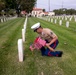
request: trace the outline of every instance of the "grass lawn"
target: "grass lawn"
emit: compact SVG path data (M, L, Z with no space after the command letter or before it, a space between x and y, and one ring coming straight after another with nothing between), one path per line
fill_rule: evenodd
M26 42L24 44L24 61L22 63L18 62L18 55L17 44L17 40L21 38L21 33L25 19L26 18L19 18L12 20L2 23L0 23L0 75L76 75L76 56L75 58L76 54L76 23L74 21L70 22L70 27L68 28L65 27L65 20L62 26L59 26L57 23L56 25L50 22L45 21L37 18L28 18L27 28L26 33ZM29 46L33 41L37 35L37 34L33 32L30 28L33 24L38 23L36 22L40 22L42 26L42 27L46 28L50 28L51 29L56 33L59 38L59 42L60 42L57 48L57 50L60 50L64 52L63 56L61 58L53 57L41 56L41 55L40 51L35 50L33 53L29 50Z

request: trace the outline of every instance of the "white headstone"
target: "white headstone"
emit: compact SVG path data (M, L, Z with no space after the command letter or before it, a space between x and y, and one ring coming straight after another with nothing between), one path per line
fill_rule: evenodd
M76 23L76 19L75 17L75 21Z
M65 20L67 20L67 17L65 17Z
M58 16L56 16L56 19L58 19Z
M25 20L24 25L26 25L26 21Z
M25 20L25 24L27 25L27 17Z
M26 29L26 25L24 25L24 29Z
M53 23L53 19L51 19L51 23Z
M18 39L18 50L19 62L22 62L23 60L23 44L22 39Z
M47 22L47 17L46 20Z
M68 29L69 25L69 21L66 22L66 26Z
M48 18L46 18L46 21L48 21Z
M24 35L26 32L26 27L24 26L25 27L24 31Z
M55 23L56 25L57 21L55 18Z
M25 29L22 29L22 39L24 43L25 41Z
M46 18L43 19L46 20Z
M59 23L59 25L62 25L62 20L60 20Z
M50 18L48 20L50 23Z
M68 20L71 21L73 19L71 18Z
M3 19L1 19L2 24L3 23Z

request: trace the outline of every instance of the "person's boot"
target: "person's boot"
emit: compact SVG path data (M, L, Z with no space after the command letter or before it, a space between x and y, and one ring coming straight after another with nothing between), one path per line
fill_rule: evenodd
M63 52L61 50L58 56L58 57L62 57Z

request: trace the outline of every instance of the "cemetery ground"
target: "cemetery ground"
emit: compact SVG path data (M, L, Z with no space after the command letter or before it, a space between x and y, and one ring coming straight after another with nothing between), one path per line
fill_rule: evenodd
M25 19L26 18L19 18L11 20L10 20L6 22L2 23L0 23L0 75L76 75L76 21L75 23L73 19L70 23L70 27L68 28L66 28L65 24L65 20L61 26L58 23L56 24L46 21L36 18L28 18L27 28L26 32L25 36L26 34L26 41L22 44L24 44L24 60L23 62L19 62L18 58L18 54L17 43L18 39L22 38L22 34L21 33ZM53 57L41 56L41 55L40 51L36 50L32 53L29 49L30 43L32 43L35 38L37 35L37 34L33 32L30 28L33 24L38 23L36 22L40 22L42 26L42 27L46 28L46 27L51 29L56 33L59 38L59 44L57 48L56 49L56 50L60 50L64 52L63 56L59 58L57 57Z

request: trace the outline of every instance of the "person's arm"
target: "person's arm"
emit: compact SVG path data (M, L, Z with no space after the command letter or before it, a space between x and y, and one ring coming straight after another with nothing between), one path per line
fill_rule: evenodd
M51 44L55 42L58 38L54 32L50 30L48 30L47 33L52 39L49 43L46 43L46 46L52 51L54 51L54 49L50 47Z
M57 40L57 37L54 37L51 41L50 43L46 43L46 48L47 46L50 50L51 51L56 51L54 49L49 46Z
M52 48L47 44L46 43L46 47L50 49L49 50L54 52L55 50Z
M55 42L58 38L56 35L54 38L53 36L53 39L47 44L50 45Z

